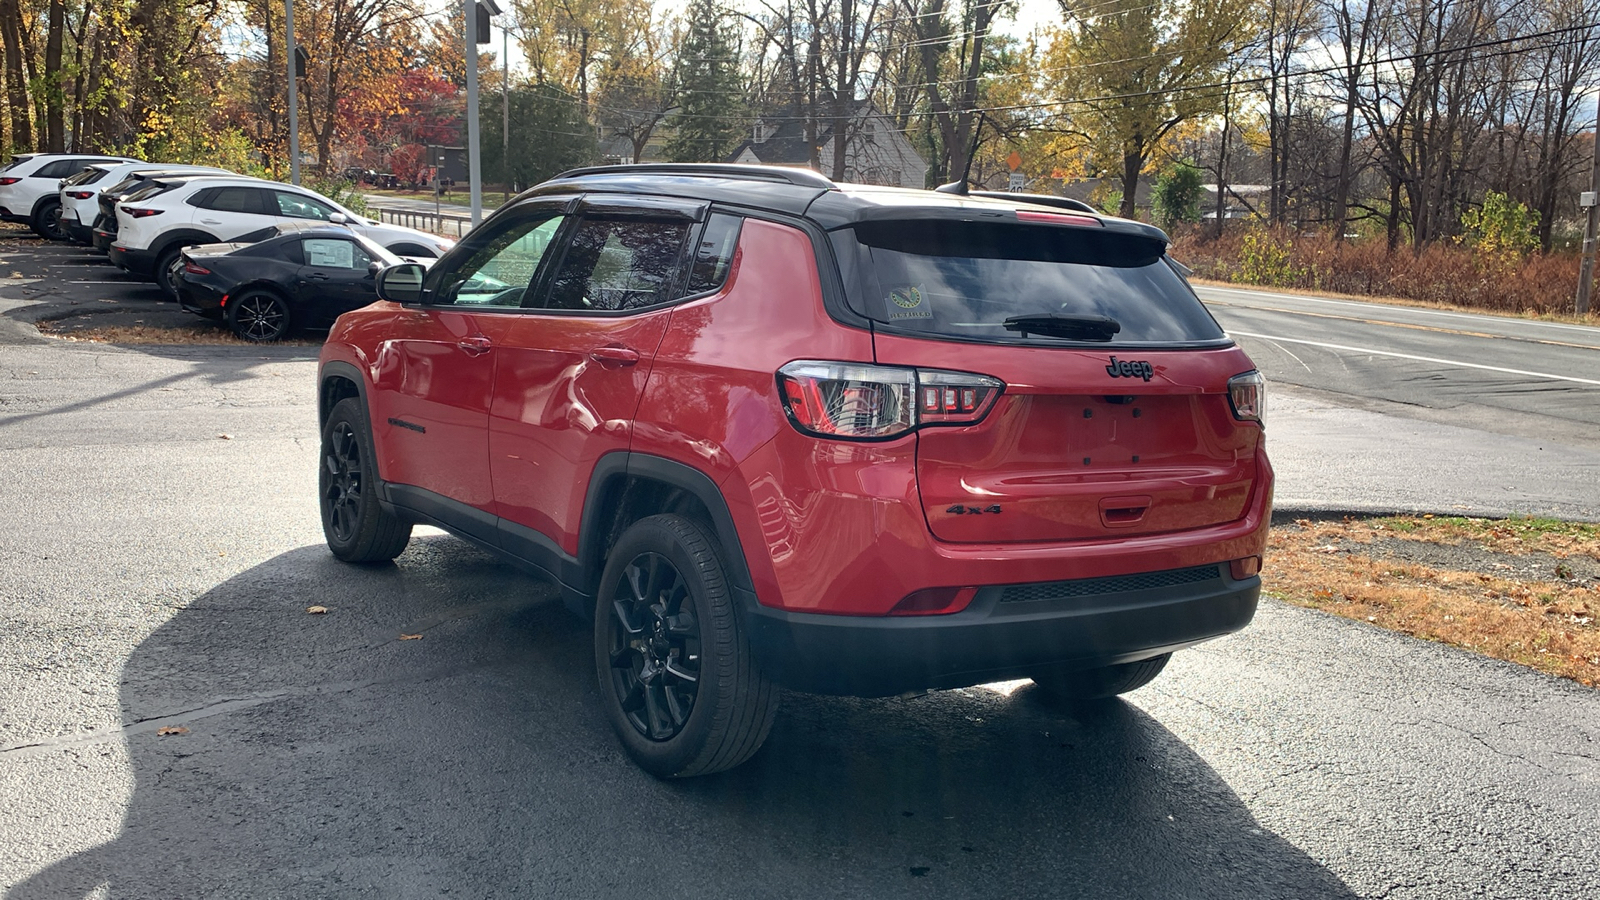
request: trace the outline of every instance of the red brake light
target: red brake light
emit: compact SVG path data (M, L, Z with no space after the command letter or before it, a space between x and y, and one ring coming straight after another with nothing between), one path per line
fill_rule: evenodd
M131 207L123 206L122 210L130 215L130 217L137 219L161 214L164 210L156 209Z
M22 179L18 177L0 177L0 186L7 186L18 183Z
M211 270L205 268L186 258L184 270L187 274L202 275L206 275L211 274Z
M69 191L67 196L74 199L82 200L91 198L95 193L92 191Z
M783 366L777 374L785 408L792 422L803 432L822 437L854 439L889 439L923 425L974 424L985 416L1005 385L996 378L969 373L823 361L797 361Z
M1231 577L1236 581L1242 581L1255 576L1260 572L1262 560L1258 555L1239 559L1231 560L1229 564Z
M1262 422L1264 417L1266 402L1266 381L1257 371L1251 371L1233 377L1228 381L1229 397L1235 417L1240 420Z
M1019 221L1039 222L1040 223L1103 227L1103 223L1098 219L1090 216L1022 210L1018 210L1016 214Z

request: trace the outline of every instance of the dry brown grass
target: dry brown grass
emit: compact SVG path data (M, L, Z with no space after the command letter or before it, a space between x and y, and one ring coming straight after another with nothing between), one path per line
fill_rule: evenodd
M1274 529L1264 578L1266 591L1294 603L1369 622L1405 634L1458 646L1592 686L1600 684L1600 580L1574 576L1574 568L1593 573L1600 558L1600 526L1531 519L1506 521L1402 517L1338 522L1301 522ZM1492 553L1529 558L1540 575L1493 560ZM1456 548L1455 552L1408 554L1406 542ZM1420 556L1451 560L1434 564L1415 561Z
M1254 230L1240 227L1227 230L1219 240L1204 240L1198 230L1182 230L1173 235L1172 254L1203 279L1228 283L1253 283L1244 277L1244 241L1248 234L1287 250L1287 263L1270 287L1338 294L1358 298L1386 298L1423 304L1524 315L1571 317L1578 276L1578 256L1569 253L1533 254L1523 258L1495 256L1454 244L1435 243L1415 253L1408 245L1391 254L1382 239L1354 239L1336 243L1330 235ZM1592 310L1584 322L1600 324L1600 311Z

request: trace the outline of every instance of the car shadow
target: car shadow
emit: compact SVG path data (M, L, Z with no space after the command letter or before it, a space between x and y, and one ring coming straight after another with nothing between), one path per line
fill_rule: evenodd
M598 708L589 631L563 609L551 587L445 535L419 535L395 565L356 567L336 563L321 546L296 549L249 569L195 599L139 643L122 668L122 728L9 750L76 773L72 758L90 747L126 755L134 785L116 838L51 864L7 893L12 900L85 897L598 896L1350 897L1349 889L1302 850L1264 828L1221 776L1158 721L1124 700L1073 712L1047 704L1027 683L885 701L787 695L766 748L732 772L683 782L657 782L626 761Z

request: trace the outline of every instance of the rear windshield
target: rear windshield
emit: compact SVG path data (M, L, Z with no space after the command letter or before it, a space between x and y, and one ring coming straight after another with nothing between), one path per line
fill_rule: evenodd
M129 193L121 199L125 201L132 201L136 202L154 196L167 190L168 186L157 183L150 183Z
M108 172L104 168L89 167L62 181L62 187L95 183Z
M890 331L971 341L1109 345L1210 343L1224 340L1224 332L1165 258L1163 241L1100 229L929 220L864 223L832 234L851 308ZM1005 328L1006 319L1018 316L1115 320L1116 332L1087 338L1068 329L1052 338L1046 325L1020 330Z

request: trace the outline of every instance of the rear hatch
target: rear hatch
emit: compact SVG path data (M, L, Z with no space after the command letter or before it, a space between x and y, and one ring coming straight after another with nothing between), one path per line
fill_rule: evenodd
M1254 368L1244 353L1232 344L1165 257L1165 236L1149 227L1076 216L1039 216L1029 221L955 221L936 217L864 223L833 233L852 308L873 320L879 364L979 373L1006 383L985 417L975 425L922 427L918 433L918 483L929 527L938 539L954 542L1055 542L1178 531L1234 521L1244 515L1257 472L1260 425L1235 416L1229 380Z

